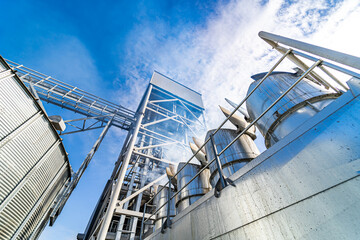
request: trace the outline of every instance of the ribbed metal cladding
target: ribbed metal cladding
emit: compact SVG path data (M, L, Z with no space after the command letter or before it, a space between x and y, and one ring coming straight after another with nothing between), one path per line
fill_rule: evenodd
M48 220L49 211L55 199L70 177L71 173L66 153L59 137L44 113L18 77L11 71L7 71L9 67L0 56L0 173L0 239L36 239Z

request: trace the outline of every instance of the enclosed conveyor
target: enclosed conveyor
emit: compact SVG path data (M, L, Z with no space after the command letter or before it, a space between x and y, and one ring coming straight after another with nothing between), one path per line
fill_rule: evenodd
M256 125L259 130L265 138L265 144L268 148L287 135L324 108L340 95L331 89L327 89L321 85L305 78L299 83L259 120ZM284 92L299 78L300 73L274 72L266 79L254 93L250 96L246 102L247 109L251 118L255 119L271 105ZM262 73L252 76L255 81L249 86L248 93L251 92L266 73Z
M209 169L206 169L201 173L177 195L177 199L176 204L177 213L179 213L186 208L192 204L200 198L205 194L211 190L211 186L209 181L210 173ZM199 171L202 167L200 165L189 163L178 173L177 179L177 183L178 189L182 189ZM178 166L179 171L186 163L181 162Z
M48 221L51 208L59 194L71 177L71 170L64 147L60 138L44 111L15 73L0 56L0 239L36 239Z

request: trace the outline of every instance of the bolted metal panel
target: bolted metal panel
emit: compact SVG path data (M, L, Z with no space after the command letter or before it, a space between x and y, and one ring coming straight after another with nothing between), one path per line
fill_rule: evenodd
M49 120L36 101L19 79L0 56L0 64L3 76L0 80L0 239L36 239L48 220L49 211L59 192L70 178L71 174L70 167L66 153L59 137Z
M247 163L259 155L259 151L252 138L248 135L244 134L231 146L222 154L219 157L223 170L225 177L228 177L232 175ZM214 143L216 147L218 152L222 151L237 135L236 130L228 129L220 129L214 136ZM210 166L210 182L214 187L219 178L218 174L218 170L215 161ZM215 156L212 147L211 142L208 142L205 146L206 151L208 160L212 160ZM215 130L210 130L207 134L205 139L208 139Z
M211 190L210 179L209 181L210 175L210 170L206 169L177 195L176 208L178 213L179 213L186 208L192 204L200 198L205 194ZM182 169L177 176L177 188L180 189L192 179L198 172L202 166L195 164L190 163ZM181 169L186 163L180 162L177 169Z
M265 138L265 144L268 148L273 144L287 135L308 119L324 108L340 95L332 90L328 90L321 86L305 78L296 86L268 112L255 124ZM285 91L300 77L296 73L278 72L273 72L249 98L246 102L247 109L251 118L255 119L263 112ZM259 81L265 74L261 73L253 76L254 81L249 87L248 93L252 91Z

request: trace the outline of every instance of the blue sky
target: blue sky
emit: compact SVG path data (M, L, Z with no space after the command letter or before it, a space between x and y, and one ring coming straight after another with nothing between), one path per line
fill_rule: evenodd
M206 110L207 126L216 127L224 118L217 105L221 104L229 108L224 99L226 97L238 102L245 96L252 74L268 70L278 55L267 46L256 34L263 30L360 56L360 50L358 46L359 33L354 30L354 24L360 22L360 6L357 0L332 1L326 0L284 1L279 0L263 1L242 0L206 1L61 1L14 1L0 0L0 5L2 9L0 31L0 54L6 58L49 75L114 102L135 110L153 71L158 71L202 93ZM40 239L74 239L77 233L84 231L85 227L120 150L126 132L112 128L54 226L45 230ZM64 142L74 169L76 170L100 132L99 131L64 136ZM74 118L73 114L45 104L50 114L61 113L65 119ZM293 65L285 63L282 70L289 70ZM256 142L262 147L262 138Z

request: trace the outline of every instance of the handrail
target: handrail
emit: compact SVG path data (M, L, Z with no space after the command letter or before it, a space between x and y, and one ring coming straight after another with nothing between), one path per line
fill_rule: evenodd
M305 73L303 73L301 77L276 100L256 119L249 124L242 132L235 137L233 141L228 144L221 152L216 155L218 156L222 155L233 143L234 143L249 129L263 116L274 106L289 92L304 78L317 66L321 63L322 60L319 60L311 66ZM203 168L186 184L179 190L175 193L173 195L170 199L161 206L151 215L145 220L145 222L148 220L170 201L179 193L186 187L199 175L213 162L215 161L216 157L216 156L211 160L213 161L210 162ZM170 179L164 186L155 196L171 181ZM174 175L175 177L183 168L183 167ZM151 199L146 203L148 203L153 199ZM184 165L184 166L188 164L188 163Z
M239 104L219 126L214 132L213 134L214 136L236 112L241 106L253 93L262 83L275 69L281 62L292 50L290 48L278 61L269 71L263 78L255 87L249 94L249 95L244 98ZM185 167L185 166L189 164L192 159L201 151L210 140L210 138L208 138L190 158L177 172L178 173L174 174L173 178L177 176ZM154 199L157 195L157 194L163 190L168 183L168 181L151 199L146 203L148 203ZM216 158L212 159L215 160L215 159Z
M288 54L290 54L292 50L290 48L276 63L254 88L238 105L226 118L214 132L213 135L215 135L221 128L235 113L242 105L255 91L262 83L275 69L285 58ZM179 193L186 187L198 176L212 163L216 160L215 156L211 161L206 164L194 177L179 190L166 202L161 206L157 208L157 210L144 221L143 220L142 224L146 222L153 216ZM203 148L209 142L211 138L209 137L190 158L176 173L172 178L176 177L190 162ZM146 203L149 204L165 187L167 185L171 182L170 178L169 181L160 188L154 196L149 199ZM235 141L233 141L226 147L230 147ZM223 152L223 151L218 154L219 157ZM242 133L246 132L243 131ZM169 191L171 190L170 188Z
M114 121L124 122L125 125L130 125L135 119L135 112L120 105L114 103L78 88L70 85L54 78L14 62L10 60L6 59L13 70L18 72L21 79L27 84L31 84L36 87L39 94L46 100L50 100L50 98L62 104L65 103L65 99L70 100L66 103L72 104L74 109L80 108L85 111L86 107L98 113L103 113L104 111L111 114L116 112L116 117L120 118ZM81 107L77 104L84 104Z
M360 70L360 58L347 54L336 51L322 47L321 47L285 37L266 32L260 31L258 34L261 39L271 41L274 43L281 43L290 47L305 51L330 60L349 66L356 69Z
M267 109L254 120L240 133L219 153L210 161L189 181L180 189L176 192L162 205L158 207L154 213L153 213L146 219L143 218L142 225L146 222L159 211L184 189L197 177L211 164L231 146L256 123L268 112L287 94L301 81L317 67L318 67L322 70L337 83L345 89L346 89L347 91L348 87L335 79L330 74L323 70L322 66L326 66L343 73L356 77L360 78L360 74L354 72L317 58L308 55L289 48L275 64L259 82L255 87L237 106L212 134L215 135L221 128L235 113L246 101L260 86L268 77L283 60L291 54L298 55L306 58L313 61L313 65L304 72L293 84L270 105ZM147 205L168 185L170 186L172 178L176 177L205 146L211 139L211 137L209 137L190 158L169 180L169 181L160 188L146 203ZM330 85L330 87L334 89L328 82L325 82ZM171 191L171 188L168 189ZM341 64L341 62L337 62Z

